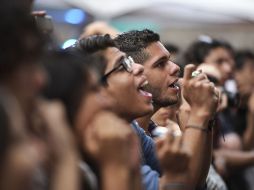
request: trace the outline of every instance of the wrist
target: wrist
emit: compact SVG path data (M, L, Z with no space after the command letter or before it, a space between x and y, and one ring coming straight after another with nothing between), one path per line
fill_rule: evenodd
M187 125L197 126L201 126L202 127L207 128L208 124L211 119L211 115L209 114L204 112L202 113L194 111L191 111L188 122L187 121Z
M166 172L162 174L164 175L160 178L160 184L162 187L166 185L167 184L174 183L178 183L187 184L187 180L188 178L187 174L188 172L176 174L175 172L174 174L169 172L170 173Z
M130 180L130 172L128 168L123 166L120 166L116 164L107 164L102 167L100 171L101 171L101 175L103 180L102 184L105 189L119 189L123 187L128 187ZM112 176L115 176L113 180L112 177ZM109 188L106 188L107 187Z
M126 165L127 164L111 163L103 163L105 164L101 165L101 168L102 174L111 173L115 175L118 175L119 174L124 176L125 175L129 174L130 170Z

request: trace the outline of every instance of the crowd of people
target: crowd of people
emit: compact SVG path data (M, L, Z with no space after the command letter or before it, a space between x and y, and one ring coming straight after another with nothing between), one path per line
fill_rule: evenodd
M49 45L52 40L35 21L34 16L45 16L45 13L36 12L32 14L32 1L0 0L0 37L2 44L0 51L0 190L158 190L253 190L254 164L254 54L251 50L234 50L228 42L208 37L199 39L184 50L182 58L178 59L180 50L176 47L162 42L158 33L148 29L130 31L122 33L102 22L96 22L86 26L78 41L72 46L62 50Z

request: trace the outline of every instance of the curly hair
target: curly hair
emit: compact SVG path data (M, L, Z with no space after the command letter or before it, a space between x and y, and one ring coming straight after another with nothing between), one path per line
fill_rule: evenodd
M160 35L148 29L145 29L140 31L138 30L133 30L119 35L114 39L116 44L118 48L119 49L127 54L127 55L132 56L135 61L135 62L140 63L142 64L149 56L149 55L145 50L151 43L155 42L160 41Z

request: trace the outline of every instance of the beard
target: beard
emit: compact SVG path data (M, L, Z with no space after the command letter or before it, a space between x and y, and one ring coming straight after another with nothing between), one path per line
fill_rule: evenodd
M163 96L163 93L161 92L161 88L159 88L153 87L148 84L148 85L145 86L144 90L152 94L153 98L153 104L158 107L165 107L173 105L178 103L179 99L179 95L178 95L175 97L167 96Z

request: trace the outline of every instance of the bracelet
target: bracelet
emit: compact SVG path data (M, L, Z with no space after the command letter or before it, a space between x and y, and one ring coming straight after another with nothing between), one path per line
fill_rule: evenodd
M182 189L186 190L186 185L182 183L169 183L165 185L164 185L162 189L165 190L171 190Z
M185 128L185 129L190 128L197 129L205 132L209 132L211 130L209 129L198 126L191 125L187 125Z

